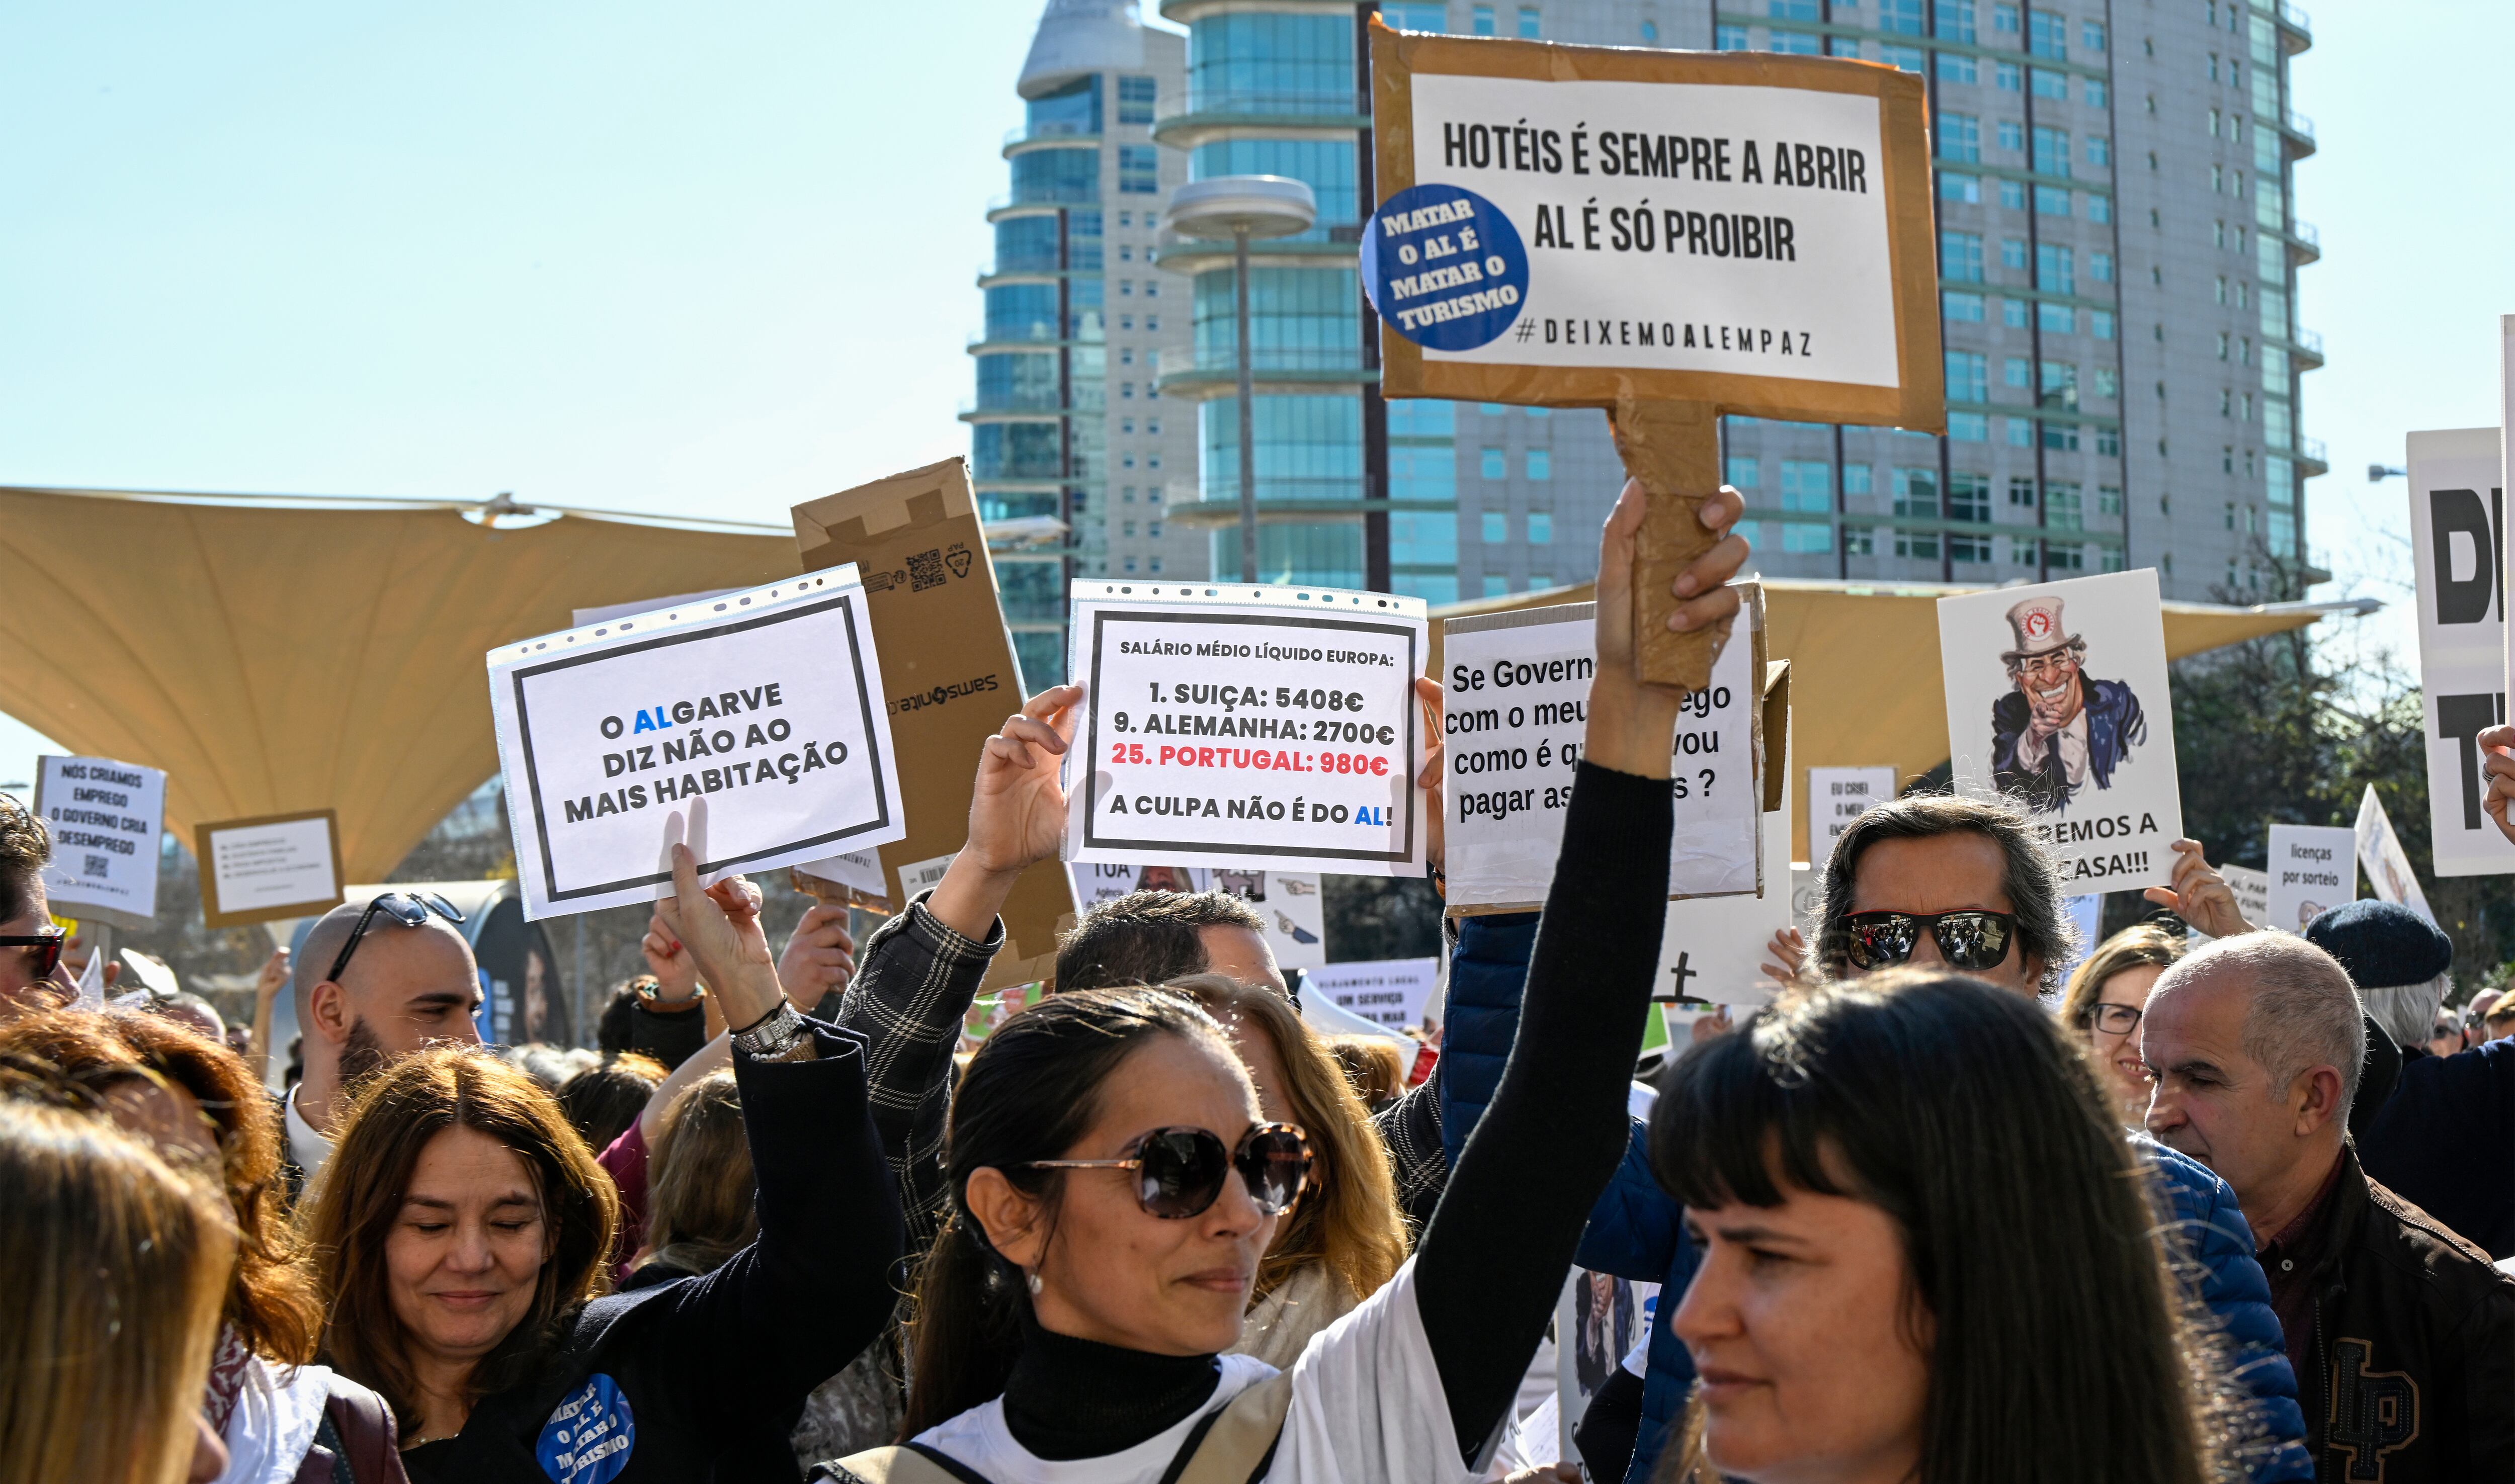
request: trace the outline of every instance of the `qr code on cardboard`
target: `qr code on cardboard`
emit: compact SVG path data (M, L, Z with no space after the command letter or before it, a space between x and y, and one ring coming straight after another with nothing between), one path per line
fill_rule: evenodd
M923 553L910 555L906 557L912 593L943 585L947 579L940 548Z

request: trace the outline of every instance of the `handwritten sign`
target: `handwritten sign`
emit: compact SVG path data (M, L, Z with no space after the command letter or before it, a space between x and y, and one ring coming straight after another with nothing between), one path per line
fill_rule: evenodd
M47 895L56 907L76 909L79 915L133 928L146 928L154 922L166 774L158 769L103 758L44 756L38 759L34 805L54 839L54 857L42 874Z
M2269 919L2270 874L2266 871L2231 864L2219 868L2221 875L2235 895L2240 913L2247 922L2256 927L2274 926Z
M2357 899L2357 834L2349 828L2275 824L2269 827L2267 882L2263 916L2247 918L2262 926L2298 934L2320 912Z
M542 918L653 900L672 879L662 846L676 815L708 882L743 871L803 864L894 841L904 834L891 740L881 701L881 676L852 564L777 584L502 646L487 655L492 703L527 918Z
M1438 958L1338 963L1306 970L1305 993L1325 996L1331 1003L1383 1027L1398 1029L1422 1023L1424 1006L1438 978Z
M1782 755L1779 807L1765 813L1761 826L1761 889L1752 901L1732 897L1703 897L1670 902L1663 930L1658 997L1667 1003L1752 1007L1769 1003L1779 984L1762 970L1773 936L1793 924L1793 874L1789 858L1793 805L1785 709L1784 735L1775 745Z
M1586 726L1589 682L1594 671L1594 605L1583 602L1449 620L1444 624L1445 839L1449 903L1454 907L1516 907L1542 905L1552 877ZM1670 888L1672 898L1755 892L1764 764L1757 678L1762 672L1762 596L1759 584L1741 584L1742 615L1712 668L1710 686L1686 697L1674 734L1671 786L1676 817Z
M1896 798L1896 769L1890 765L1877 766L1817 767L1809 769L1809 796L1812 835L1811 851L1822 845L1830 855L1833 845L1855 818L1874 805Z
M1421 719L1410 685L1423 662L1427 609L1420 598L1314 588L1155 586L1094 582L1074 589L1071 673L1086 683L1085 712L1064 767L1071 807L1064 855L1070 863L1174 861L1185 864L1387 876L1421 874L1425 846L1422 794L1414 784L1422 753Z

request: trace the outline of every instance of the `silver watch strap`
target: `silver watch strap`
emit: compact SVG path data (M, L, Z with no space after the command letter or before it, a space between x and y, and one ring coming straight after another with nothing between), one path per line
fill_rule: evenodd
M802 1017L789 1002L781 1001L778 1007L760 1022L733 1037L734 1046L755 1059L773 1061L803 1059L797 1053L799 1046L805 1053L811 1050L811 1043Z

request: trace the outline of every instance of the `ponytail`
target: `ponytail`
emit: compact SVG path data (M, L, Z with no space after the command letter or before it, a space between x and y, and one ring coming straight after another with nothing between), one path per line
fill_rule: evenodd
M903 1441L1002 1394L1021 1347L1030 1302L1024 1274L994 1250L965 1203L969 1179L979 1169L995 1169L1019 1191L1041 1201L1051 1222L1062 1173L1022 1168L1032 1162L1064 1158L1097 1119L1102 1085L1136 1047L1157 1034L1210 1039L1228 1053L1221 1030L1201 1009L1175 994L1144 989L1077 991L1056 995L1010 1018L981 1044L961 1081L951 1108L944 1157L953 1212L922 1266L909 1326L910 1379Z

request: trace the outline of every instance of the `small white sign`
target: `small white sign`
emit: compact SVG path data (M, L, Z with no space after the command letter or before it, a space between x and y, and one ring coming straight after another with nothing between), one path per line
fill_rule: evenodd
M919 894L931 889L939 884L958 852L954 852L902 866L898 873L901 895L897 899L903 908Z
M1586 709L1595 661L1594 603L1579 603L1448 621L1443 630L1447 901L1461 907L1543 902L1550 885L1586 727ZM1673 838L1670 888L1671 898L1755 892L1762 777L1755 727L1761 693L1750 636L1761 622L1760 588L1744 586L1745 610L1713 666L1710 686L1685 698L1672 743Z
M1307 993L1325 996L1331 1003L1384 1027L1398 1029L1421 1023L1424 1005L1438 977L1438 958L1335 963L1306 970Z
M671 886L666 844L677 818L707 881L866 849L904 836L896 768L862 591L851 563L769 586L501 646L486 657L526 916L535 919L651 901Z
M1193 865L1384 876L1421 875L1425 847L1424 795L1413 785L1422 759L1422 719L1410 685L1423 664L1427 609L1421 598L1315 588L1158 586L1093 582L1075 586L1070 672L1087 689L1075 746L1064 762L1071 807L1063 857L1082 864L1175 861Z
M2171 842L2183 834L2158 574L2145 569L1941 598L1938 611L1955 785L1961 794L2004 793L2028 811L2073 892L2097 892L2171 885Z
M1794 922L1793 895L1796 888L1789 856L1793 810L1787 736L1782 740L1784 787L1779 808L1765 813L1761 826L1762 888L1752 902L1736 897L1679 899L1670 902L1663 933L1658 995L1668 1003L1690 1002L1752 1008L1769 1003L1780 985L1763 971L1772 938Z
M209 845L202 866L210 900L207 905L213 917L229 917L303 907L318 912L340 901L339 872L333 849L334 820L326 813L263 822L202 827Z
M63 916L98 918L127 928L146 927L154 920L166 774L158 769L103 758L43 756L39 758L33 808L51 831L54 858L42 874L48 898Z
M2353 838L2359 862L2365 867L2371 891L2378 899L2409 906L2433 924L2435 917L2387 814L2371 784L2365 789Z
M2235 895L2240 913L2247 923L2257 928L2273 926L2269 918L2270 874L2266 871L2231 864L2219 868L2221 875Z
M2407 438L2408 500L2414 569L2433 859L2438 876L2515 873L2515 848L2481 807L2487 791L2476 734L2506 720L2507 622L2503 592L2504 501L2498 429L2412 432Z
M1827 852L1854 819L1874 805L1896 798L1896 769L1890 765L1877 766L1813 767L1809 769L1810 811L1812 828L1819 832L1811 842L1811 854L1821 847Z
M848 887L869 897L887 899L888 893L878 850L868 850L844 853L797 865L795 869L808 876Z
M2322 911L2357 899L2357 835L2351 828L2274 824L2269 828L2266 900L2261 918L2247 917L2262 926L2298 934Z

